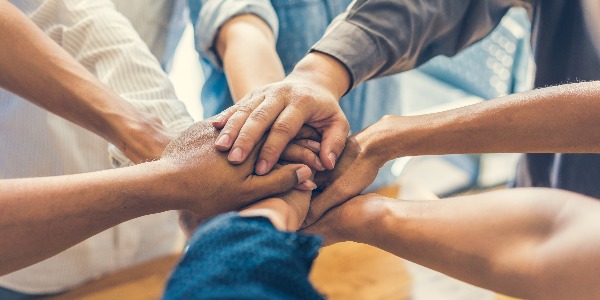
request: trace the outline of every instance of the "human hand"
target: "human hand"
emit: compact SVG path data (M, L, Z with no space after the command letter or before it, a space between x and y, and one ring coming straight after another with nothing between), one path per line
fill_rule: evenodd
M312 172L307 166L296 164L282 166L263 176L254 175L254 165L261 143L251 151L247 162L237 165L229 164L224 154L215 150L213 144L218 132L209 122L198 122L193 125L168 145L159 163L163 175L162 183L165 187L164 193L182 205L178 209L191 211L202 219L245 206L259 199L275 194L288 191L299 183L307 181L314 185L310 179Z
M167 146L178 134L169 130L164 125L159 117L142 112L138 112L138 116L134 119L127 122L121 122L121 126L116 128L121 129L116 132L117 139L112 143L120 150L134 163L140 163L155 160L159 158Z
M338 158L343 150L349 127L348 123L337 101L343 94L349 85L349 75L341 64L327 55L310 53L285 80L252 91L235 105L222 113L212 124L222 130L215 144L219 151L230 151L228 159L231 163L238 164L246 160L251 150L269 129L268 137L260 152L256 166L256 174L265 174L275 165L284 149L304 124L310 125L322 134L321 147L319 155L321 161L326 169L333 169Z
M397 201L377 194L366 194L357 196L338 206L331 209L317 221L309 226L302 229L301 232L308 234L321 235L325 237L324 246L332 245L339 242L350 241L365 243L370 243L371 232L377 229L375 224L385 216L386 210L385 204L390 201Z
M269 218L278 230L287 231L294 231L298 229L304 220L308 211L311 199L311 195L310 190L304 189L293 189L288 191L259 201L243 209L240 214L246 216L263 216ZM179 218L181 227L188 237L191 236L196 229L205 219L189 211L180 211Z
M239 215L246 216L264 216L270 219L273 224L278 230L285 231L294 231L298 229L304 220L310 204L311 193L308 191L303 191L294 189L285 193L274 196L260 201L241 211Z
M305 221L305 227L315 222L331 208L338 205L359 194L367 188L375 179L380 168L384 165L385 161L373 150L374 145L371 138L373 128L369 127L361 132L348 138L343 152L336 167L333 171L318 172L315 181L319 187L320 193L314 195L311 202L311 206Z

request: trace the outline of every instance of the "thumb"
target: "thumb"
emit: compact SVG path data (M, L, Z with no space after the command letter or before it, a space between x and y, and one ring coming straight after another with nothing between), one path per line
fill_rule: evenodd
M276 194L285 192L290 190L300 183L305 182L311 178L312 172L308 166L300 164L291 164L283 166L277 166L270 172L262 176L252 175L251 185L251 189L254 195L260 198Z
M308 235L320 236L323 238L323 242L322 247L326 247L337 243L342 241L329 232L329 226L325 223L329 223L326 221L321 221L299 230L299 232Z

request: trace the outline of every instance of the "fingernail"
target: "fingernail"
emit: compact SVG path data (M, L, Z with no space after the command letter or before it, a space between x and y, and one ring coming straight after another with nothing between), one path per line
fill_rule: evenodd
M308 180L306 181L301 183L297 185L296 184L296 189L298 189L304 191L311 191L317 188L317 186L312 180Z
M301 183L306 181L309 180L312 175L312 172L309 167L303 166L305 167L302 167L296 171L297 175L298 182L300 182Z
M242 160L242 149L239 147L237 147L233 149L229 155L228 159L232 162L241 162Z
M302 182L301 184L296 185L294 188L298 190L305 191L312 191L312 189L310 189L304 186Z
M329 159L332 165L332 167L335 167L335 165L337 157L335 153L330 153L328 156Z
M315 159L315 163L318 170L320 171L324 171L325 169L325 168L321 161L319 157L316 157Z
M260 160L257 165L256 169L256 173L259 175L263 175L267 173L268 165L266 161L264 160Z
M216 140L215 144L218 146L225 147L229 147L231 142L231 139L229 135L227 134L223 134Z
M311 191L317 188L317 185L311 180L307 180L300 185L304 187L304 188Z
M314 151L319 151L320 149L320 143L312 140L308 140L307 144L310 149Z

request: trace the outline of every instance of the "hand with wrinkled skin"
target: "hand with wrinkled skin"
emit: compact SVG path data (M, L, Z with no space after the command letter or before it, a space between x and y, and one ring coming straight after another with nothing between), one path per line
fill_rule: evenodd
M184 210L193 211L201 220L225 212L238 209L270 195L288 191L298 184L309 180L312 171L307 167L297 164L283 166L263 176L254 175L254 161L257 157L260 144L252 150L248 161L238 165L232 165L227 162L226 155L214 149L213 144L218 132L209 122L199 122L194 124L168 145L162 157L158 162L174 176L166 177L165 187L170 187L173 197L180 198Z
M313 195L311 206L305 221L305 227L315 222L331 208L336 206L356 196L365 190L375 179L379 170L385 163L378 155L375 155L373 147L370 137L373 128L369 127L361 132L348 138L343 152L335 169L332 171L319 172L316 176L315 181L319 187L320 193Z
M220 151L229 151L228 160L235 165L245 161L250 151L268 130L269 131L267 139L260 152L256 166L256 174L264 174L271 170L280 157L285 147L305 124L315 128L322 136L319 158L326 169L333 169L343 149L349 130L348 122L338 103L339 98L345 93L349 84L349 78L343 66L333 58L323 54L311 53L297 65L296 69L282 81L252 91L236 104L219 115L212 125L222 130L215 144ZM323 75L320 69L335 64L339 73L343 73L334 79Z

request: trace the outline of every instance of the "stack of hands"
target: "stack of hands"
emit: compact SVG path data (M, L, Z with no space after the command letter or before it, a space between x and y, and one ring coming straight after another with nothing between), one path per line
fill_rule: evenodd
M186 190L184 198L191 199L181 214L181 226L190 234L202 222L218 213L237 210L243 215L262 215L269 218L278 230L293 231L302 228L303 232L325 235L327 244L352 239L348 233L357 234L356 228L362 228L378 211L378 197L374 195L358 195L373 182L379 169L386 161L378 161L368 144L371 127L346 139L335 159L325 162L324 158L330 157L333 152L327 153L331 147L326 148L321 129L301 124L289 141L285 131L272 129L268 132L251 137L246 131L246 125L234 135L234 127L230 123L241 124L231 118L230 110L206 121L196 123L171 142L160 160L177 169L177 173L181 174L181 168L188 168L189 179L181 181L179 191ZM205 177L201 187L194 184L195 176ZM249 132L261 132L249 127Z

